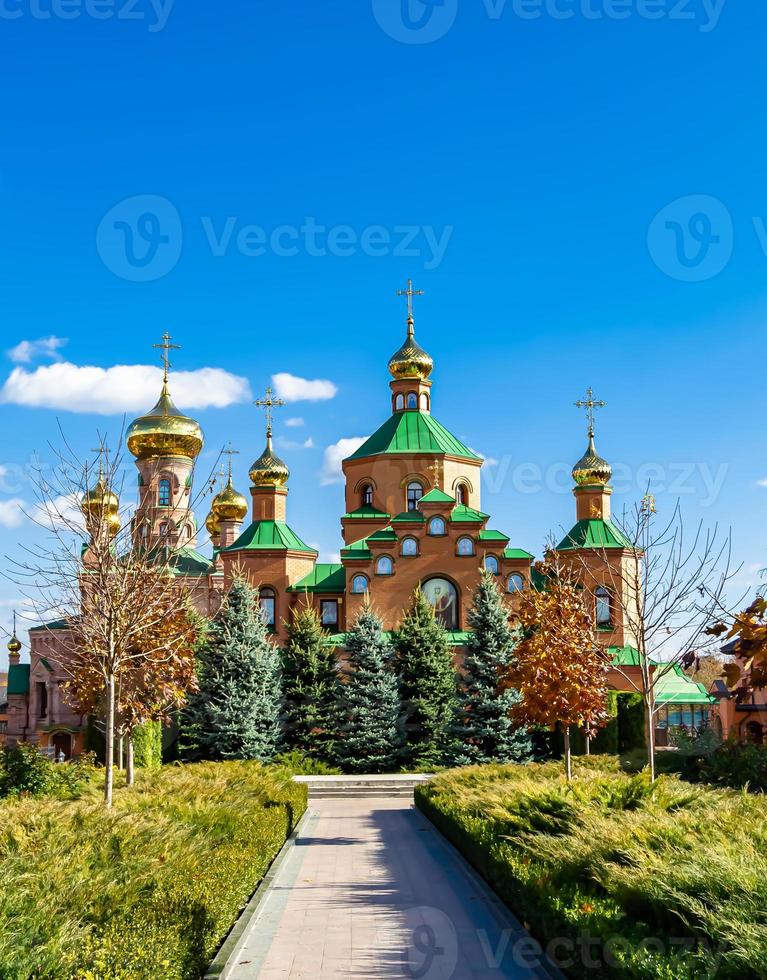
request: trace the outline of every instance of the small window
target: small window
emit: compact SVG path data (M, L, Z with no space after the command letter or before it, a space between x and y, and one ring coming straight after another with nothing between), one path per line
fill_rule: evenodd
M260 614L263 624L269 628L274 628L276 619L276 598L274 590L269 588L260 589L259 598Z
M446 527L444 519L440 517L433 517L429 523L428 531L431 536L444 536L446 532Z
M395 410L400 411L404 409L404 394L400 393L396 395L395 402Z
M162 522L159 526L159 533L161 537L167 537L169 528L168 522Z
M416 410L418 407L418 395L414 392L410 392L407 396L407 408L410 410Z
M484 567L491 575L499 575L499 565L497 557L493 555L486 555L484 563Z
M368 579L362 574L354 576L352 580L352 586L351 590L353 594L365 594L368 590Z
M37 682L36 686L37 690L38 710L38 717L43 718L47 716L48 710L48 692L46 682Z
M420 483L414 481L407 485L407 511L414 511L418 509L418 505L423 495L423 488Z
M161 479L159 483L158 500L158 505L162 507L169 507L171 504L171 487L170 480L166 479Z
M362 494L362 506L372 506L373 502L373 488L371 484L367 484L363 487Z
M321 602L321 622L323 627L337 627L338 623L338 601L334 599L323 599Z
M428 396L424 391L420 396L421 411L429 411L429 406Z
M393 560L388 556L380 556L376 563L376 573L384 576L393 574Z
M612 622L610 594L606 588L599 586L595 592L596 616L597 627L603 627L610 626Z
M474 541L469 537L461 537L457 543L457 554L460 556L469 556L474 555Z
M508 591L511 593L516 592L520 592L524 590L525 582L524 577L519 573L514 573L510 574L508 581Z
M467 505L467 495L466 486L463 484L459 484L456 488L456 503L460 505Z
M413 557L418 555L418 544L416 538L408 537L403 539L401 547L401 555L407 557Z

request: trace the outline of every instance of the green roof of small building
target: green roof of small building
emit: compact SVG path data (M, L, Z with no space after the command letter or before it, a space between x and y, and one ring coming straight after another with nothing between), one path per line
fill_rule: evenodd
M623 533L609 521L601 519L585 519L578 522L558 545L556 550L561 551L583 549L632 549L633 545Z
M391 519L391 523L423 523L425 520L424 514L417 510L400 512Z
M379 510L371 505L364 505L351 512L344 514L341 519L344 520L350 519L373 520L383 519L388 520L390 516L388 513Z
M8 672L7 695L23 695L29 693L30 685L30 664L16 664L9 666Z
M213 571L214 565L212 561L192 548L183 548L173 553L170 557L170 562L175 574L179 575L198 576L203 576L208 574Z
M481 541L509 541L509 536L499 531L490 529L485 529L478 532L477 539Z
M403 411L393 415L351 455L350 460L382 454L413 453L435 453L459 457L476 461L481 461L479 457L455 437L431 415L417 411Z
M507 559L516 560L526 560L530 561L533 560L534 556L523 549L515 548L505 548L502 557Z
M368 547L367 538L364 538L352 543L341 549L341 554L342 558L361 560L372 560L372 555Z
M310 573L292 586L288 588L287 592L305 592L341 594L345 592L346 584L346 574L344 566L340 564L330 564L318 563Z
M374 532L368 536L367 541L390 542L395 542L398 540L396 534L390 526L388 526Z
M650 658L650 662L663 671L657 675L657 680L654 686L655 701L658 706L666 704L709 704L715 702L715 698L708 694L704 686L694 681L684 673L680 665L676 664L672 665ZM630 644L623 647L608 647L608 651L612 656L612 663L617 667L640 666L640 652Z
M419 504L444 503L455 504L455 498L440 489L435 487L420 498Z
M450 521L454 523L482 523L489 518L489 515L463 504L458 504L452 510L450 516Z
M316 550L309 547L282 521L266 520L260 520L252 523L238 538L234 543L223 550L228 553L243 550L272 550L297 551L312 554L317 554Z

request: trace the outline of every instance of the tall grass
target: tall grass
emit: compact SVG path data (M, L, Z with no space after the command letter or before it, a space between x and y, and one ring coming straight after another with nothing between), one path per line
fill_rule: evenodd
M264 769L254 762L229 762L167 767L157 772L144 771L139 784L116 794L114 809L108 813L99 802L97 786L89 787L77 801L29 799L0 803L0 978L77 978L81 980L184 980L199 976L305 808L306 789L290 782L288 771Z
M702 977L767 978L767 801L760 795L688 785L671 776L662 776L652 785L645 774L629 775L619 772L615 761L591 759L577 762L575 783L568 787L556 765L488 766L443 774L416 791L417 803L477 867L541 940L567 939L565 970L572 977L617 976L698 980ZM598 940L587 956L583 954L583 936Z

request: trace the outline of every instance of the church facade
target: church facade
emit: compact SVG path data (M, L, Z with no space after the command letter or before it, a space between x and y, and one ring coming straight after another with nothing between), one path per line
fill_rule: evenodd
M323 625L342 654L345 633L369 596L388 630L395 630L417 586L422 589L449 633L458 661L467 637L469 608L483 568L495 576L511 606L521 591L536 586L532 554L495 525L482 504L480 474L483 460L439 422L433 413L432 359L416 340L412 304L414 292L409 284L406 340L389 360L388 413L380 427L343 464L345 487L340 526L343 543L338 564L320 563L318 552L306 544L289 519L289 468L273 449L272 408L279 404L269 389L260 403L267 413L265 448L250 467L249 499L233 486L231 463L225 484L212 500L202 543L192 504L194 464L204 444L201 427L172 404L167 359L168 337L164 338L165 374L158 404L131 424L125 438L138 472L139 499L130 530L135 544L166 547L180 583L187 587L197 610L208 617L216 612L234 576L245 575L258 590L262 617L279 645L285 640L285 624L295 607L308 601L315 606ZM583 570L594 604L597 637L618 661L629 665L635 640L611 592L632 572L631 545L610 519L611 467L595 452L592 396L590 391L584 404L590 412L587 450L573 468L576 522L557 548ZM65 621L30 629L30 663L20 663L21 646L14 636L10 646L7 743L28 740L68 757L82 750L86 720L68 706L61 690L64 675L56 663ZM111 534L119 528L117 498L104 505L104 487L98 483L83 497L82 508L108 515ZM625 681L613 670L610 680L614 687L626 689Z

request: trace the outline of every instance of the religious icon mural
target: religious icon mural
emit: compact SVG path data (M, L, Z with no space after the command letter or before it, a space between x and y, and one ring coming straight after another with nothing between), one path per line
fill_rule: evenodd
M457 592L452 583L443 578L434 578L423 583L422 588L423 594L433 607L438 621L446 628L450 630L458 630L458 601Z

